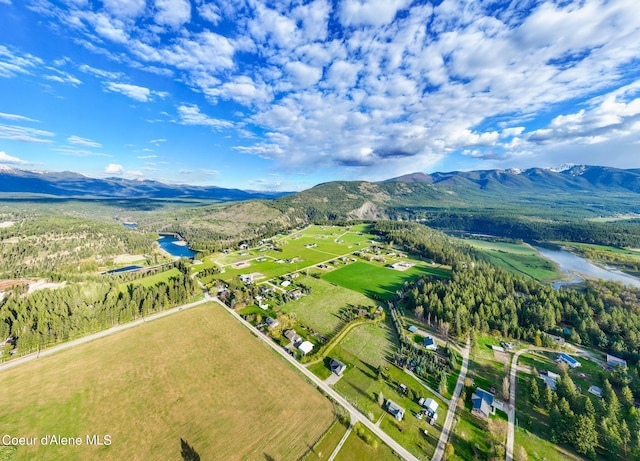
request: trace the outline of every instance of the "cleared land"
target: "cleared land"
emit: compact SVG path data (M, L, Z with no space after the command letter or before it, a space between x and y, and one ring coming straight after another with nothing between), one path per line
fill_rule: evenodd
M501 267L508 271L525 275L539 281L545 282L559 279L563 277L562 273L549 261L541 257L536 250L527 245L501 242L493 242L476 239L463 239L464 242L475 247L485 254L491 264Z
M301 277L295 281L310 287L312 291L309 295L282 305L281 311L287 313L291 312L295 313L298 320L326 336L333 334L344 321L338 315L341 308L351 305L373 306L374 302L361 294L313 277Z
M334 420L332 405L282 361L265 348L218 306L207 304L0 373L0 383L6 397L0 410L3 434L9 427L11 436L40 437L49 434L83 438L81 446L52 446L18 447L14 460L61 460L107 459L122 460L179 459L183 440L204 459L297 459L307 452ZM112 445L100 447L85 444L85 435L111 435Z
M403 272L363 262L356 262L349 265L323 275L323 279L336 284L359 292L373 298L390 299L399 288L403 286L405 281L411 280L423 275L433 275L439 277L450 277L450 271L436 267L417 265Z

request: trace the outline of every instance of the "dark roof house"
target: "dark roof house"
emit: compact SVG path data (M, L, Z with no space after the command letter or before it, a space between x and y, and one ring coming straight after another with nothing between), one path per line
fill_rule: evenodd
M339 376L343 373L346 368L346 365L340 361L336 359L331 359L329 366L330 366L331 371L335 374Z
M493 408L494 399L494 395L478 387L472 396L472 412L478 416L484 419L488 419L490 415L496 411Z

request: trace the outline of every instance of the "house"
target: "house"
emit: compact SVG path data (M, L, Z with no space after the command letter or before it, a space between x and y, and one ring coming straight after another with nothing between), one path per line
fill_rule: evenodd
M616 357L609 354L607 354L607 365L613 368L617 367L615 366L620 366L626 368L627 364L626 360L621 359Z
M602 397L602 390L600 387L593 385L588 389L588 392L600 398Z
M386 404L387 410L390 414L391 414L399 421L403 420L405 410L397 404L391 400L389 399Z
M346 365L340 361L336 359L331 359L329 366L332 372L340 377L346 368Z
M273 328L278 326L279 325L279 321L270 317L267 317L265 321L265 322L269 328Z
M301 341L301 337L292 329L291 329L284 331L283 335L293 343L295 344Z
M559 375L550 371L542 370L540 372L540 378L544 381L546 386L549 387L553 392L554 390L555 392L557 379L559 378Z
M494 395L478 387L472 395L472 413L483 419L488 419L490 415L495 413L494 402Z
M287 287L291 285L291 282L288 280L286 280L281 283L281 286L286 288Z
M414 333L419 329L415 326L409 326L408 329L409 332Z
M432 398L429 398L424 401L422 405L426 410L427 413L429 417L432 417L437 414L438 407L439 407L438 403L433 400Z
M438 347L437 344L433 338L429 336L426 336L424 340L423 345L427 350L436 351L437 351Z
M514 344L509 342L504 342L504 341L499 344L506 350L511 350L515 348L515 346Z
M562 353L558 355L557 362L562 363L566 363L571 369L577 368L581 366L581 363L572 357L564 353Z
M250 274L243 275L245 274L239 276L240 280L247 285L253 283L253 276Z
M304 341L299 344L296 347L305 355L312 351L312 350L314 346L311 342L307 341Z

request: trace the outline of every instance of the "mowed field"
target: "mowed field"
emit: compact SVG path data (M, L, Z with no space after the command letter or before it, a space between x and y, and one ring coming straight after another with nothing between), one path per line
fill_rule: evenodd
M375 302L358 292L332 284L323 280L310 277L301 277L296 281L312 288L312 293L297 300L282 305L281 310L286 313L295 313L297 318L304 323L312 327L325 336L331 335L342 325L343 321L339 316L340 310L350 305L374 306Z
M332 405L278 356L264 346L218 305L206 304L60 353L0 372L0 385L4 395L0 409L0 433L18 437L41 437L52 434L70 437L83 437L81 446L52 446L18 447L14 454L14 460L181 460L182 440L204 460L263 459L287 460L300 458L335 420ZM108 446L87 445L85 436L110 435L112 443Z
M544 282L561 279L563 276L553 263L539 255L537 251L529 246L524 244L517 244L502 242L491 242L483 240L469 239L463 239L464 242L477 248L486 255L490 263L506 270L528 276L539 281Z
M378 296L382 299L389 299L395 294L396 290L403 286L404 282L414 279L422 275L432 275L445 278L450 278L450 271L442 268L418 265L412 267L405 271L400 271L363 262L356 262L323 275L323 279L335 284L341 286L357 291L367 296L372 297Z

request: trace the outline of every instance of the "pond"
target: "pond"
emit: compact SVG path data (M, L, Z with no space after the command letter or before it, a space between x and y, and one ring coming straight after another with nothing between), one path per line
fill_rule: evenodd
M193 258L196 253L189 248L185 241L173 235L161 235L158 241L162 249L166 251L170 254L175 257L180 257Z
M626 285L640 288L640 279L633 277L618 270L600 267L583 258L563 249L553 250L545 248L534 247L541 255L559 265L560 269L567 274L574 278L568 281L561 281L553 283L553 287L557 289L561 286L580 282L583 280L578 274L589 277L612 281L620 282Z

